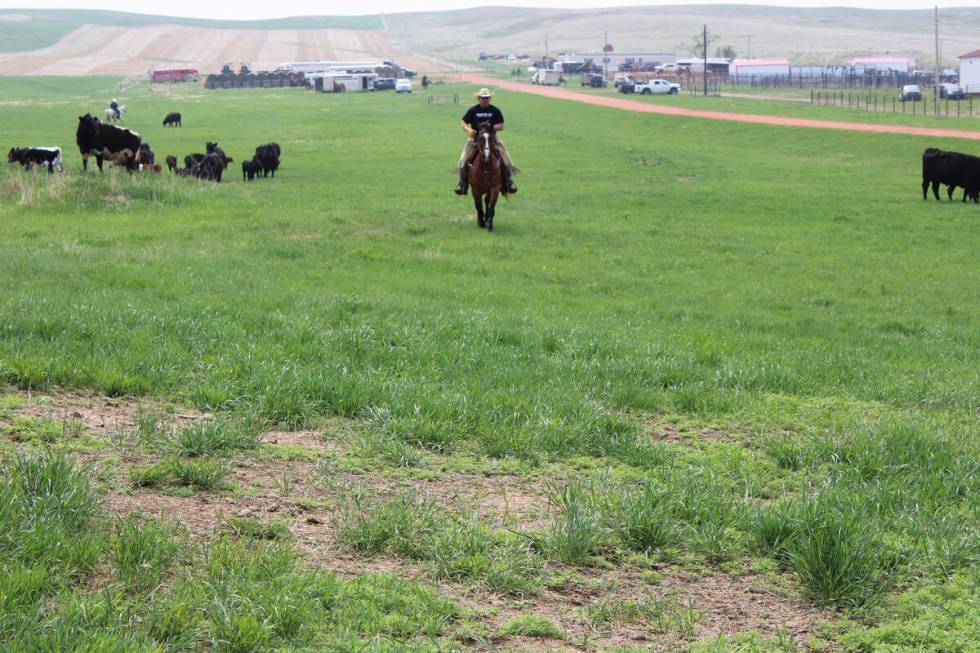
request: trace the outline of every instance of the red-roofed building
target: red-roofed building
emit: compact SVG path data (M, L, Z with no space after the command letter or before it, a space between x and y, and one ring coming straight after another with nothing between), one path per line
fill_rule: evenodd
M729 64L729 77L748 77L752 76L763 77L787 77L790 75L791 67L788 59L734 59Z
M959 83L966 93L980 93L980 49L963 54L959 56L960 62L960 66Z

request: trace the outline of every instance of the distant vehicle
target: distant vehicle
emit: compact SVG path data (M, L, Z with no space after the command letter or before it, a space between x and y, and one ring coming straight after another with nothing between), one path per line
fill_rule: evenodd
M588 86L594 88L603 88L608 86L608 83L604 75L597 73L586 73L581 76L580 81L581 86Z
M373 89L377 91L378 90L392 90L396 88L396 78L378 78L373 81Z
M233 72L232 65L230 64L224 64L221 70L221 74L225 75L229 75L234 74Z
M531 76L531 84L557 86L562 82L561 72L556 70L539 69Z
M614 87L618 89L627 84L632 86L633 82L631 77L627 74L618 74L614 76Z
M656 66L654 70L657 72L676 72L678 69L678 65L675 63L665 63Z
M903 86L898 99L902 102L913 101L922 101L922 95L920 87L915 84L912 84Z
M665 94L674 95L678 94L681 89L679 84L660 79L655 79L645 83L622 85L619 90L624 93L636 93L644 95L660 95Z
M402 78L395 81L394 90L395 88L396 93L401 93L403 92L412 93L412 84L411 80Z
M414 70L402 67L401 68L401 72L404 78L408 79L413 78L417 76L417 72Z
M244 75L252 74L252 71L250 65L246 64L242 64L240 68L239 74Z
M961 100L966 98L966 95L963 89L958 84L952 83L943 83L939 85L940 98L951 100Z

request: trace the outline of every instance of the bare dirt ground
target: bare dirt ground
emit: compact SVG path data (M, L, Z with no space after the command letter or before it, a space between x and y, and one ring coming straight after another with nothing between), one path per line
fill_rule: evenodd
M327 59L349 60L380 59L396 56L399 63L413 68L426 69L442 66L432 59L407 52L396 43L392 44L383 32L334 29L308 30L253 30L209 29L175 25L139 27L117 27L86 25L72 32L50 47L24 53L0 53L0 75L85 75L108 74L129 75L144 74L151 68L196 68L205 73L218 72L225 63L250 63L256 70L272 69L284 62Z
M601 106L642 113L650 113L736 122L822 129L831 129L866 132L980 140L980 131L974 131L894 125L856 123L852 122L806 119L767 115L743 114L699 110L654 104L633 100L584 94L558 87L540 86L498 79L478 74L465 74L462 79L476 86L484 86Z
M87 434L106 444L79 457L95 465L106 489L102 509L107 516L163 517L178 521L196 540L206 540L229 530L228 519L246 517L287 526L297 547L309 565L347 576L365 573L389 573L436 584L440 593L476 611L487 635L466 643L469 650L488 651L516 647L526 650L590 650L628 645L662 652L685 647L686 642L753 630L765 636L789 636L801 643L833 616L802 601L785 576L774 585L772 578L751 571L729 572L718 569L693 569L661 561L646 571L630 565L572 567L548 561L550 578L561 577L531 596L517 597L492 592L480 582L436 581L425 564L395 555L366 556L349 548L337 535L343 494L356 487L390 498L410 489L452 512L480 520L494 527L525 531L546 529L550 518L544 480L531 482L517 474L447 473L393 478L385 468L358 472L335 471L324 476L313 461L325 455L337 461L350 454L346 448L349 425L331 423L321 430L263 432L264 456L244 454L233 459L232 487L223 491L198 491L185 495L134 486L127 470L154 464L161 456L134 447L118 434L134 429L140 413L150 410L172 428L211 416L205 413L143 401L60 390L8 402L7 414L33 419L79 421ZM634 601L665 606L668 625L659 629L651 623L623 620L598 624L588 618L587 607L605 601ZM564 632L564 639L501 637L498 632L507 621L530 613L548 618ZM689 437L714 438L719 434L703 430L680 433L674 424L650 423L644 429L674 443ZM675 623L683 614L696 615L686 631Z

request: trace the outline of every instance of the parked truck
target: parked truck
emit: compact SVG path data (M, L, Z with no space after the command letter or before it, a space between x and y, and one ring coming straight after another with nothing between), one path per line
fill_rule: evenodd
M653 79L644 83L623 84L619 88L620 92L627 94L632 93L636 93L644 95L663 94L678 94L681 89L680 84L671 82L661 79Z

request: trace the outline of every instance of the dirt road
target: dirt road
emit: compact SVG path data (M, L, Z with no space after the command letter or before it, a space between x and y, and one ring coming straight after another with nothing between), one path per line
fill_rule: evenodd
M964 139L980 141L980 131L894 125L857 123L853 122L806 119L767 115L742 114L700 110L653 104L629 99L585 94L558 87L540 86L498 79L478 74L467 74L462 78L475 86L484 86L607 107L643 113L652 113L746 123L881 133Z

